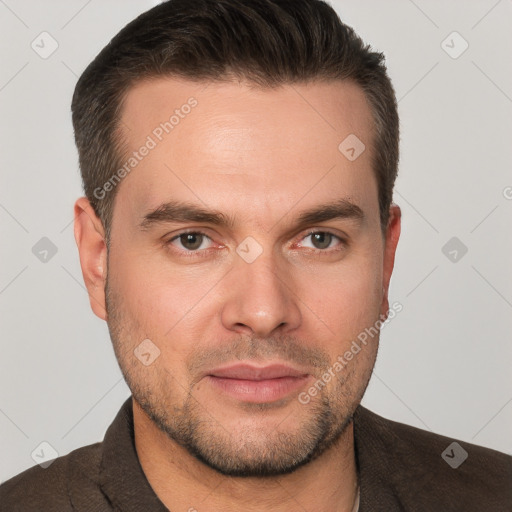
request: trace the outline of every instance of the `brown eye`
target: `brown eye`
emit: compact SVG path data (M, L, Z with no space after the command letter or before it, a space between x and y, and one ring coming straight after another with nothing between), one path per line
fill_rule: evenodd
M196 250L201 246L203 241L204 235L197 233L186 233L179 235L179 239L183 247L187 249L192 251Z
M202 232L196 232L190 231L181 233L175 236L166 243L166 245L170 246L174 252L184 256L191 255L206 255L211 244L211 238Z

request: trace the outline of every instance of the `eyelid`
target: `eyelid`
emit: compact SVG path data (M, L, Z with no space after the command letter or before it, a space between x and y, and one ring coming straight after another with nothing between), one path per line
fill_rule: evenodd
M348 246L348 236L345 236L335 233L332 229L319 227L317 228L311 228L301 236L299 240L302 240L307 237L319 233L328 234L339 240L341 246ZM173 245L170 243L178 239L183 235L190 234L194 234L201 235L213 242L213 238L200 229L188 228L174 235L169 239L165 240L164 236L164 245L166 246ZM203 255L209 252L209 249L205 249L192 251L183 249L176 249L181 255ZM330 253L341 249L337 248L324 249L306 248L311 251L321 253Z
M172 242L178 239L182 236L188 234L193 234L200 235L204 237L213 242L212 237L207 234L199 229L186 229L172 236L171 238L167 239L164 236L164 246L172 246ZM173 249L182 255L190 256L199 255L203 255L209 251L209 249L205 249L192 251L183 249L178 249Z
M327 228L312 228L299 238L302 240L308 237L317 233L329 234L333 237L338 239L340 243L339 245L343 245L344 246L348 245L348 237L335 233L331 229ZM337 250L336 248L324 249L307 248L313 251L319 252L326 253L332 252Z

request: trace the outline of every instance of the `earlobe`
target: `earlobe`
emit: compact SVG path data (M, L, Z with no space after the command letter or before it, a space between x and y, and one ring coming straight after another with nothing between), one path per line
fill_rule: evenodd
M399 206L395 204L391 204L389 212L389 218L386 233L384 252L383 269L383 296L381 308L381 314L387 318L389 307L388 293L389 289L389 285L394 266L397 245L398 243L401 231L401 210Z
M74 234L78 249L84 282L88 291L91 307L94 313L101 319L106 320L105 286L107 267L107 250L103 225L86 197L81 197L75 202L74 209Z

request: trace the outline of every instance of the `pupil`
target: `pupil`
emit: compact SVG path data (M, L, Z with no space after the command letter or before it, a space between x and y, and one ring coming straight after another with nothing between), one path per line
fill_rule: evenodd
M190 249L196 249L200 247L202 241L201 238L202 235L198 234L189 233L187 234L182 235L182 241L183 245ZM195 239L195 244L194 242Z
M190 249L196 249L200 247L202 240L202 235L198 234L189 233L182 235L182 241L183 245L192 244L187 247ZM329 247L331 240L331 233L314 233L313 236L314 244L318 247L316 248L324 249ZM184 242L183 237L185 240Z
M314 233L313 238L315 242L319 242L320 246L321 247L316 247L320 249L328 248L330 244L331 238L331 234L329 233L322 233L318 232L320 233ZM314 244L317 245L316 243Z

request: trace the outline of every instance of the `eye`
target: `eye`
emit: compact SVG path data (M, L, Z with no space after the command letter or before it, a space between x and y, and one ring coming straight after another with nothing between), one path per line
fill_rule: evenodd
M321 251L332 248L332 242L337 240L341 243L339 245L344 246L344 241L340 237L330 232L326 231L317 231L315 232L311 232L302 239L305 240L311 238L312 247L311 245L310 248Z
M212 240L206 234L199 232L185 232L177 235L168 241L167 243L182 250L182 252L196 252L209 248L204 246L205 240Z
M204 233L196 231L188 231L180 233L168 240L165 244L172 247L174 251L183 256L188 257L196 257L207 256L210 251L212 239ZM314 231L303 237L302 240L311 240L310 245L301 243L300 247L311 249L315 252L332 252L343 249L347 243L340 237L328 231Z

